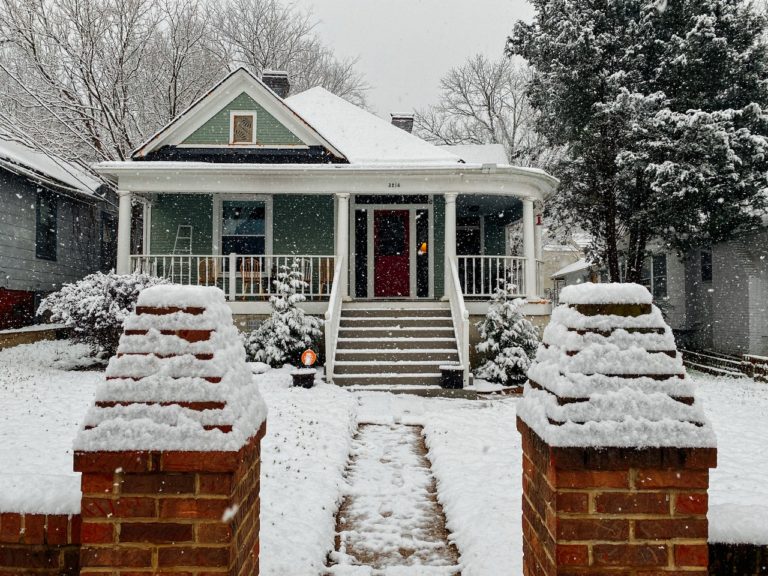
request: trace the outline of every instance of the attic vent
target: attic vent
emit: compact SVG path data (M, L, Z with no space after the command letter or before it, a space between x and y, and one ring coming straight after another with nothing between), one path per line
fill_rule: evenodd
M250 144L255 142L254 134L254 114L234 114L232 117L232 144Z

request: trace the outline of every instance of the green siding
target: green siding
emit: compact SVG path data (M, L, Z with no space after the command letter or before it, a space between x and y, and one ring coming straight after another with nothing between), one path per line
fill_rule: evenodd
M434 296L436 299L441 298L444 294L444 271L445 249L445 231L444 227L445 219L445 203L443 195L435 195L433 198L434 240Z
M213 211L212 196L206 195L163 194L158 196L152 207L151 226L151 250L153 254L172 254L178 225L189 225L193 226L192 241L192 254L212 254L212 215Z
M505 227L510 224L520 219L522 210L520 203L517 207L508 208L499 214L486 215L484 219L484 245L485 255L505 255L506 251L505 232Z
M275 195L273 202L273 228L274 232L273 247L273 253L280 254L332 255L334 251L334 201L332 196L306 195Z
M257 144L288 145L299 145L303 142L247 94L243 92L210 119L185 140L183 144L204 145L224 145L229 144L230 132L230 110L241 110L256 111L256 116Z

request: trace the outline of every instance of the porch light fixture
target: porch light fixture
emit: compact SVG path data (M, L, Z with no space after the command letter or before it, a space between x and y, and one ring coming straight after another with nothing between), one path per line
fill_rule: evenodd
M422 242L419 247L418 252L419 255L423 255L427 253L427 249L428 247L427 242Z

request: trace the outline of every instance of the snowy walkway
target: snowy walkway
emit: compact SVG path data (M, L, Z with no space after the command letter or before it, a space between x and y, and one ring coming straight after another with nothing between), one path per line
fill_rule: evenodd
M337 516L336 552L331 554L331 574L375 574L452 575L458 573L458 554L454 546L448 542L443 511L436 497L436 484L431 472L421 427L393 424L389 425L362 425L353 441L350 465L347 472L348 491Z

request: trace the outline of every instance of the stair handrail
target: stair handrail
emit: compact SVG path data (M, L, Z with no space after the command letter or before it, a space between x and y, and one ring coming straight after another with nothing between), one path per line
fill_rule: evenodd
M459 278L457 262L458 258L446 257L446 265L449 269L447 280L446 292L450 305L454 328L456 335L459 360L463 368L463 383L464 387L468 386L470 369L469 360L469 313L466 307Z
M341 316L342 292L341 288L344 271L344 264L345 256L342 255L337 261L334 268L334 273L331 290L329 298L329 305L325 315L325 371L326 379L330 384L333 380L334 372L335 355L339 330Z

